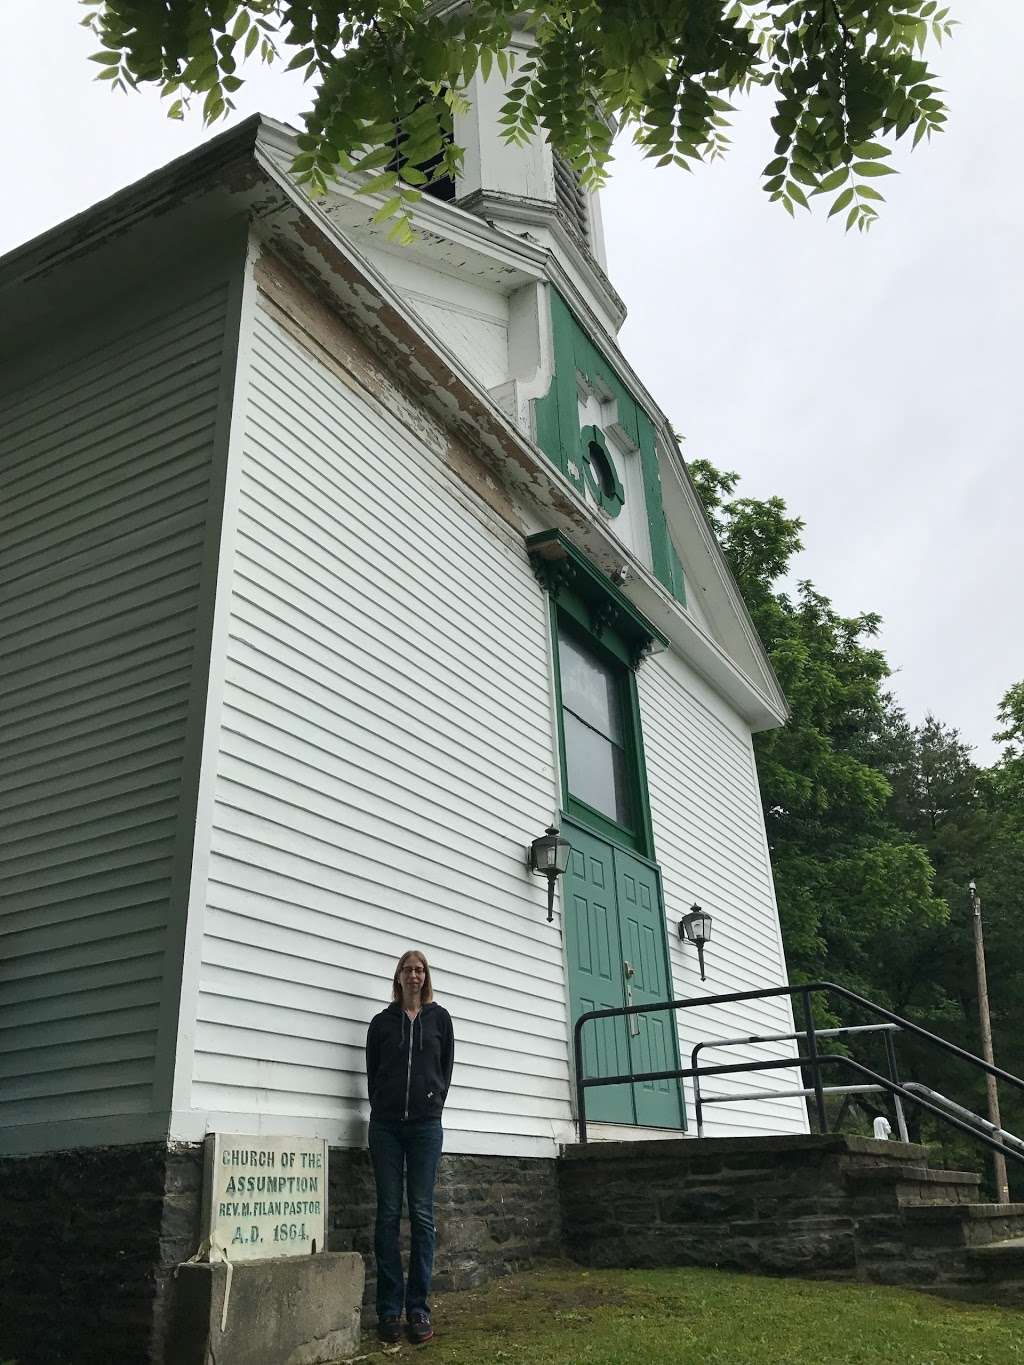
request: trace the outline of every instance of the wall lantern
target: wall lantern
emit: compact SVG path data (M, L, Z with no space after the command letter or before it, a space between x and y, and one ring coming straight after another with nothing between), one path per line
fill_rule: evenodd
M554 895L556 880L566 871L571 846L568 840L561 837L557 826L552 825L548 827L544 836L533 841L530 847L528 866L531 872L548 877L548 907L547 922L552 922L553 918Z
M695 903L689 912L680 919L679 926L679 936L682 941L694 944L697 949L701 980L705 981L704 947L711 937L712 916Z

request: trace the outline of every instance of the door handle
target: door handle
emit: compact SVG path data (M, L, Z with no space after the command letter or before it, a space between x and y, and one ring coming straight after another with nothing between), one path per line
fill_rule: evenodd
M627 1006L632 1006L634 1002L630 982L635 975L635 968L630 962L623 960L623 970L625 982L625 994ZM638 1037L641 1033L638 1016L634 1015L627 1015L629 1037Z

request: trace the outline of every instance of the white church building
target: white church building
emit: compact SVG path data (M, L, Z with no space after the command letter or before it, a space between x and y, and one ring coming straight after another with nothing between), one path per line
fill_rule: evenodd
M372 218L379 204L344 180L313 202L289 178L294 133L266 119L252 119L0 260L0 1157L0 1192L38 1186L52 1237L83 1173L107 1202L136 1178L129 1165L187 1157L209 1133L320 1135L336 1150L365 1146L364 1036L403 949L421 947L456 1026L457 1064L444 1122L450 1156L548 1160L575 1138L571 1030L583 1010L778 986L787 980L751 736L785 721L786 703L704 515L668 422L616 344L626 310L606 274L599 205L542 141L512 149L500 140L496 74L455 125L467 153L462 175L415 209L415 243L396 247ZM608 1074L685 1066L698 1040L793 1030L786 998L591 1025L587 1064ZM588 1091L591 1137L692 1132L689 1086L668 1082ZM708 1135L806 1133L803 1101L759 1098L708 1109ZM573 849L548 923L546 883L527 868L528 846L554 821ZM677 925L696 902L714 917L705 982ZM158 1181L155 1266L184 1251L190 1233L166 1231L177 1193ZM718 1078L716 1092L783 1089L786 1072ZM795 1055L783 1041L746 1052L745 1059Z

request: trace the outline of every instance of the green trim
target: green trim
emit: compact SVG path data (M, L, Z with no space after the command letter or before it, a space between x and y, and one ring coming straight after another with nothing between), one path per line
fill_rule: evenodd
M557 705L557 728L561 785L564 808L577 823L603 838L652 861L655 853L636 679L628 658L629 650L615 630L605 630L599 638L589 627L585 617L572 608L570 602L552 597L549 605ZM634 818L632 828L622 825L573 795L569 788L563 714L559 641L560 616L597 654L605 656L620 668L619 689L624 731L629 799Z
M639 452L654 575L681 603L686 601L682 566L670 536L664 511L654 422L619 377L614 367L593 342L556 289L548 287L555 372L547 394L534 401L534 420L537 443L551 461L585 497L588 491L610 516L618 515L622 502L613 510L594 489L589 472L588 446L596 427L580 430L577 373L593 390L610 394L616 405L618 424ZM607 450L603 435L600 443Z
M666 647L669 640L625 596L607 575L603 573L558 530L549 530L527 538L525 543L535 574L546 591L565 606L591 634L601 641L606 633L612 642L609 648L634 669L655 644Z
M625 492L604 434L600 428L591 425L581 429L581 459L584 478L592 497L610 517L618 516L624 504ZM604 482L594 468L595 456L593 452L593 446L599 447L612 485L611 492L606 491Z

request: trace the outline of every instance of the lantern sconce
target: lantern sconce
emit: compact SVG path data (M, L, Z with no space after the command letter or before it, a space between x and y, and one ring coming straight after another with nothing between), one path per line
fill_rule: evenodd
M700 905L695 903L689 912L679 920L679 936L682 941L694 944L697 949L701 981L705 981L704 947L711 937L712 916L703 910Z
M530 871L536 874L545 876L548 880L548 906L547 923L553 922L554 895L556 880L566 871L571 846L568 840L561 837L557 826L552 825L547 828L545 835L533 841L530 846L528 865Z

